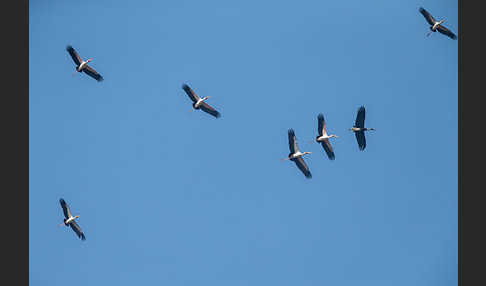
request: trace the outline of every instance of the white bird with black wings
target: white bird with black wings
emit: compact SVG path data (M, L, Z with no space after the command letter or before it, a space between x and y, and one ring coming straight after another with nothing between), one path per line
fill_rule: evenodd
M189 97L193 102L192 106L193 106L194 109L201 109L205 112L217 118L221 117L220 113L208 104L205 101L211 97L207 96L203 98L200 98L187 84L183 84L182 87L183 89Z
M91 58L84 61L72 46L68 45L66 49L67 51L70 55L76 65L76 71L79 72L84 72L99 82L103 81L103 77L94 69L92 67L87 64L93 60Z
M84 234L82 230L78 224L76 223L75 219L79 218L79 215L73 216L71 212L68 204L61 197L60 201L61 207L62 207L65 218L63 219L63 223L59 224L62 225L70 226L77 235L81 240L85 240L86 239Z
M338 138L338 136L333 134L329 135L328 136L327 129L327 128L325 120L323 114L319 114L318 117L318 135L316 138L316 142L321 143L321 144L330 160L334 160L335 159L335 155L331 144L329 139L335 137L333 138Z
M301 152L299 149L296 138L295 133L293 129L289 129L288 132L288 141L289 145L290 153L287 158L283 158L282 160L289 160L293 161L306 177L310 179L312 176L310 171L308 167L302 157L307 154L311 154L313 152Z
M445 35L454 40L456 40L457 36L452 32L441 24L445 22L445 20L437 21L428 11L421 7L420 6L419 11L424 17L430 26L430 30L431 30L427 35L427 37L433 32L437 31Z

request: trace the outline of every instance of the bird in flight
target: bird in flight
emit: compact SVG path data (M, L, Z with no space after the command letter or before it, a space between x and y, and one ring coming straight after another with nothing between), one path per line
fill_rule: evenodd
M63 224L62 222L59 226L65 225L66 226L70 226L72 229L82 241L86 239L84 234L82 230L75 220L79 218L79 215L73 216L70 209L69 205L61 198L60 201L61 207L62 207L65 218L63 220Z
M92 58L88 59L85 61L82 59L73 47L69 45L66 49L68 53L69 53L73 60L76 65L76 71L79 72L83 72L90 76L99 82L103 81L103 77L94 69L90 66L87 64L92 61Z
M376 129L372 128L366 128L364 127L365 115L365 108L366 107L362 106L358 109L358 111L355 123L353 127L349 129L349 130L354 132L358 143L359 148L362 152L366 147L366 140L364 132L367 131L373 131Z
M311 172L310 171L303 158L303 156L307 154L311 154L313 152L301 152L299 149L296 138L295 133L293 129L289 129L288 132L288 140L290 152L287 158L280 159L283 160L289 160L293 161L305 176L307 178L312 178Z
M316 142L321 143L321 144L330 160L334 160L335 159L335 155L331 144L329 139L332 138L338 138L338 136L333 134L329 135L328 135L327 131L327 127L323 114L319 114L318 117L318 135L316 138Z
M215 117L218 118L221 116L219 112L208 104L205 101L211 97L207 96L203 98L200 98L187 84L183 84L182 87L183 89L189 97L193 102L192 106L193 106L194 110L200 109L209 114L210 114Z
M445 20L443 20L437 21L428 11L421 7L420 6L419 11L424 17L430 26L431 31L427 33L427 37L433 32L437 31L449 37L454 40L456 40L457 36L452 32L441 24L445 22Z

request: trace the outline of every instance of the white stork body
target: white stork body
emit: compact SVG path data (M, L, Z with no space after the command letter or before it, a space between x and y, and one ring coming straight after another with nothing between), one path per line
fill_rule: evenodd
M431 27L432 31L436 31L436 30L440 24L444 23L445 21L446 20L442 20L440 21L436 21L432 27L432 29Z
M304 156L302 155L311 154L311 152L301 152L300 150L294 153L289 155L289 159L294 159Z
M197 109L201 106L204 101L210 98L211 97L207 96L206 97L198 99L198 101L194 104L194 108Z
M351 128L350 129L350 130L355 132L366 131L373 131L376 129L372 128L363 128L353 127Z
M72 216L70 217L64 221L64 223L66 226L70 225L68 224L72 222L76 219L80 217L79 216Z
M76 70L79 72L83 71L83 69L85 69L87 65L91 60L92 62L92 59L88 59L87 61L82 61L82 62Z
M323 135L317 138L316 141L319 142L324 142L327 140L325 139L333 138L337 138L339 137L333 134L329 135L325 134L327 135Z

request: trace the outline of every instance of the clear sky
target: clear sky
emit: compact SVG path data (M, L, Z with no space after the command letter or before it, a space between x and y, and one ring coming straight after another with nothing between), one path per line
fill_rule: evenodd
M422 5L438 19L446 19L445 25L458 34L457 1L443 0L416 1L318 1L41 1L30 1L30 285L99 285L322 286L457 285L457 89L457 42L436 32L427 39L428 26L418 9ZM292 162L279 160L288 155L287 130L293 127L302 151L314 152L304 157L314 177L307 180ZM318 113L324 113L330 132L340 136L332 141L337 160L328 160L321 146L316 143ZM200 96L211 96L208 102L222 112L219 120L200 111L192 112L191 102L180 86L187 82ZM360 105L366 106L366 125L377 130L367 135L367 149L361 152L350 130ZM65 49L69 43L106 79L100 83L82 73L72 77L75 66ZM62 196L68 203L86 235L86 241L79 240L71 229L57 226L63 218L59 200Z

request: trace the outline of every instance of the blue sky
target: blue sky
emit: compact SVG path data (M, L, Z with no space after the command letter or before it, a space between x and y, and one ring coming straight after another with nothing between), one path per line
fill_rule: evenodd
M428 26L418 9L421 5L453 31L458 33L457 1L237 1L39 1L30 2L30 285L134 285L299 285L304 286L319 285L457 285L457 42L435 32L427 39ZM302 151L313 151L305 159L314 177L308 181L292 163L279 161L288 154L287 129L294 128ZM75 66L65 49L69 43L85 58L93 58L91 65L105 77L101 84L83 74L72 76ZM332 140L337 160L329 162L321 146L315 143L318 113L324 113L329 131L341 137ZM208 102L222 112L218 120L202 112L191 112L191 102L180 87L186 82L201 96L211 96ZM350 130L360 105L367 108L366 125L378 131L367 135L367 149L361 153ZM62 196L70 205L87 237L81 242L69 228L56 226L63 221L59 201Z

